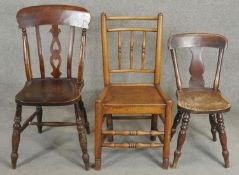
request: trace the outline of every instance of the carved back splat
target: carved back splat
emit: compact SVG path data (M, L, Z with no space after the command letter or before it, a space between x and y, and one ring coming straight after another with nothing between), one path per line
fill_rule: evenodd
M52 25L52 29L51 27L50 32L51 32L53 37L52 40L50 48L51 53L50 62L53 69L53 72L52 70L51 75L55 78L59 78L61 75L60 68L62 60L61 57L61 46L58 36L61 31L58 27L58 25ZM56 44L57 48L54 47Z
M189 86L195 88L200 87L204 87L205 82L204 81L203 77L204 69L204 65L203 61L201 57L201 54L203 49L202 47L198 47L196 48L191 48L192 58L191 63L189 69L189 71L191 75L190 81L189 82Z

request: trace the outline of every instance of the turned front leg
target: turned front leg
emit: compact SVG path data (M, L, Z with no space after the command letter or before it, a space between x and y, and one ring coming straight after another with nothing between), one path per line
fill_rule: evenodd
M222 148L222 154L224 158L225 167L228 168L229 168L229 153L227 147L227 138L225 130L224 122L223 117L224 116L220 113L221 114L217 114L217 119L218 127L219 137Z
M186 132L188 128L188 124L190 120L190 113L183 113L182 120L181 130L180 130L177 142L177 147L175 152L174 153L174 158L172 167L175 168L177 167L177 165L179 158L181 154L181 150L186 138Z
M77 130L78 132L80 145L82 150L82 155L83 153L82 158L83 160L85 165L85 169L88 170L89 170L90 166L89 161L89 155L87 149L87 143L86 132L84 124L82 120L82 117L80 117L80 112L79 105L77 104L74 105L75 109L76 117Z
M12 168L15 169L16 167L18 156L18 149L20 141L21 126L20 122L21 124L21 120L22 106L18 104L17 104L15 116L14 121L13 127L12 142L12 149L11 158Z

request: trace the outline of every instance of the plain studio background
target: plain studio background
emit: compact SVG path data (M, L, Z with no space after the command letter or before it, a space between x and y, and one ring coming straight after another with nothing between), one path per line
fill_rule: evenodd
M71 0L36 0L32 1L28 0L21 1L13 0L1 0L0 19L1 24L0 29L0 58L1 62L0 69L0 174L80 174L158 174L220 174L229 174L236 175L239 171L239 144L238 129L239 121L237 117L239 113L238 81L239 73L238 69L239 27L238 17L239 9L239 0L166 0ZM223 161L220 143L212 143L208 117L201 115L193 115L189 127L187 138L182 151L182 155L179 161L177 170L170 169L166 171L160 167L162 160L162 152L156 149L138 150L103 149L102 169L99 173L92 169L88 172L84 171L82 167L81 153L75 128L45 128L46 132L41 135L37 133L36 127L31 126L22 134L19 152L18 166L16 170L10 170L10 160L12 127L15 108L14 95L24 86L25 76L23 60L21 32L18 28L15 17L18 9L28 6L51 3L49 4L65 4L81 6L90 10L92 18L87 35L87 47L84 74L85 85L82 93L90 122L92 132L88 137L88 145L92 163L94 160L94 102L103 87L102 65L100 13L105 12L109 15L155 16L160 12L164 12L163 52L161 78L161 85L167 94L176 102L175 92L176 87L171 57L167 47L167 40L170 34L184 32L209 32L221 34L227 37L229 44L224 56L220 88L227 100L231 102L232 106L231 112L225 114L225 124L228 137L228 145L230 154L231 168L225 170L222 165ZM60 119L67 120L74 119L73 107L44 108L43 120ZM216 61L216 52L210 51L202 55L205 62L205 77L208 77L206 85L210 86L215 75ZM50 55L49 48L51 40L50 28L43 27L42 43L45 63L48 67L48 76L51 69L49 59ZM30 30L29 36L31 53L32 67L34 74L39 76L38 57L34 30ZM67 35L70 30L63 28L59 38L62 44L62 71L65 75L65 64L68 41ZM147 35L146 66L151 66L154 54L150 52L152 40ZM141 82L148 78L130 74L113 80ZM136 66L139 62L142 36L138 36L135 40L135 53ZM123 41L123 57L125 61L129 58L129 40L126 34ZM117 60L116 45L116 39L109 44L113 47L109 57L113 65ZM180 62L189 65L191 57L188 52L182 52ZM181 68L181 74L186 85L188 84L188 65ZM136 122L132 127L143 128L149 127L149 122ZM174 135L171 146L171 163L175 149L177 135ZM23 117L31 113L34 109L30 107L23 107ZM78 60L77 47L74 52L75 65ZM116 123L116 128L122 127L123 122ZM174 112L177 110L174 105ZM80 40L78 35L76 39Z

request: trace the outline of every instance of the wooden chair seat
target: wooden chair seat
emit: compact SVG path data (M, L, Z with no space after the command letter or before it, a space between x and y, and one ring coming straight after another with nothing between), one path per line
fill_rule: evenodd
M48 106L55 105L66 105L75 103L75 102L79 101L80 97L80 92L83 86L83 83L78 83L76 78L69 79L65 78L56 79L52 78L41 79L39 78L35 78L30 81L27 81L23 89L17 94L15 99L17 103L25 105L42 105Z
M222 111L226 111L230 109L230 103L225 100L221 94L220 91L216 91L210 88L206 89L207 88L201 89L188 89L187 88L177 91L178 101L178 105L179 107L192 112L199 113L206 113Z
M130 85L122 86L112 85L107 88L105 97L102 102L102 103L104 107L107 112L119 114L119 113L126 114L137 113L141 114L146 112L149 113L149 112L154 113L162 113L164 109L164 106L166 106L166 102L163 98L159 93L156 86L152 85L139 86L137 85ZM129 109L130 106L130 111ZM149 109L147 110L144 109Z

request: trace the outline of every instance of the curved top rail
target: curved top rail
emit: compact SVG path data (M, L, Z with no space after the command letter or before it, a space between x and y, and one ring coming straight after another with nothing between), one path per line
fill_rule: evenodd
M88 28L89 23L91 18L90 14L88 10L82 7L65 5L41 5L39 6L32 6L20 9L17 13L16 17L18 22L19 28L23 28L36 26L41 25L68 25L83 28Z
M218 34L206 33L183 33L179 34L175 34L169 37L168 45L169 49L183 48L186 47L208 47L219 48L223 49L223 48L227 47L227 39L223 36Z

